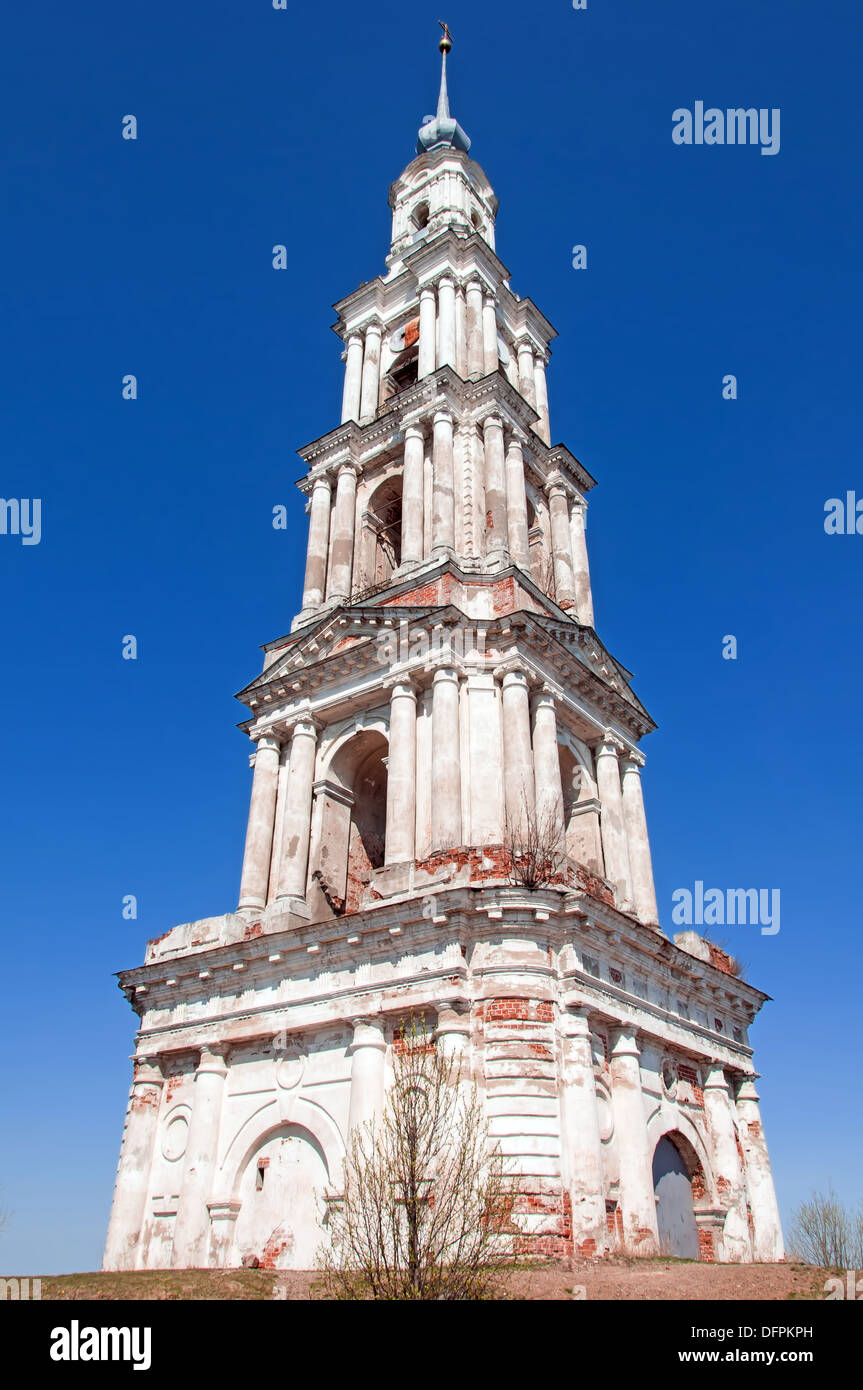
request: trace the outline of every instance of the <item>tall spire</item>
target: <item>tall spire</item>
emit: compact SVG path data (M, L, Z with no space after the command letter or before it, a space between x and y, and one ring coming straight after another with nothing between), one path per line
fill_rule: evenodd
M451 51L452 43L449 33L448 27L445 22L439 21L443 31L443 36L439 45L442 56L441 82L437 110L437 121L450 118L447 84L446 65L448 52Z
M425 117L418 134L417 149L418 154L437 148L448 147L457 149L465 153L469 151L471 142L465 131L450 113L447 83L447 55L452 47L452 39L447 25L439 20L443 33L439 46L442 58L441 80L436 117Z

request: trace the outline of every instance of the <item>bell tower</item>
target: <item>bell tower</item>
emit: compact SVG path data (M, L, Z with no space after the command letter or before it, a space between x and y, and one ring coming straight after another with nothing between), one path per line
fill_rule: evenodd
M300 450L309 523L302 603L288 633L266 644L263 671L240 692L254 769L238 906L223 916L181 925L149 943L145 964L119 978L142 1022L105 1264L109 1267L237 1263L245 1256L302 1269L328 1201L337 1200L349 1130L381 1112L396 1032L407 1010L419 1011L483 1096L492 1134L512 1168L516 1250L547 1255L660 1249L674 1234L707 1259L781 1259L781 1236L747 1030L766 996L740 978L727 954L690 932L672 942L660 925L643 797L641 740L655 725L595 628L585 528L591 473L552 433L546 372L555 331L537 305L516 293L496 249L497 198L450 106L446 68L452 39L444 26L438 111L420 125L415 157L391 187L392 239L385 271L335 304L344 371L340 423ZM688 1190L686 1220L663 1224L662 1192Z

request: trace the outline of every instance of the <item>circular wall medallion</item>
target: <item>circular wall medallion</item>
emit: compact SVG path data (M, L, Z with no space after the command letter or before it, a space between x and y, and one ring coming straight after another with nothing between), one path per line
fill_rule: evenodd
M302 1081L306 1063L306 1056L298 1047L291 1047L276 1058L275 1075L277 1084L281 1089L288 1090L296 1089Z
M181 1158L185 1153L188 1140L189 1124L188 1115L185 1110L177 1110L167 1120L162 1140L161 1151L164 1158L169 1161L175 1161Z

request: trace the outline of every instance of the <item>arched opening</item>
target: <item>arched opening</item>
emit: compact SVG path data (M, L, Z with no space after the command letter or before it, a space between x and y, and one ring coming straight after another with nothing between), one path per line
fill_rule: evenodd
M245 1255L255 1255L266 1268L311 1269L323 1238L322 1221L325 1210L324 1195L330 1176L323 1151L314 1136L301 1125L285 1124L266 1135L250 1157L242 1174L237 1195L241 1203L235 1230L233 1260L238 1266Z
M700 1259L700 1243L694 1208L694 1196L703 1193L704 1181L700 1163L691 1144L676 1131L660 1138L653 1155L653 1180L657 1206L657 1219L661 1250L666 1254L681 1258Z
M380 484L370 497L366 513L366 522L372 534L373 553L370 557L367 570L372 587L378 587L387 583L401 562L402 492L402 479L400 475L389 478Z
M358 910L375 870L383 867L385 855L388 743L383 734L374 730L362 730L347 741L332 758L327 777L315 787L319 829L311 867L309 901L313 921Z
M593 776L568 745L560 744L559 759L564 802L564 821L567 858L599 874L604 873L600 830L599 807Z
M423 231L428 226L430 214L428 202L422 201L416 205L411 214L411 223L415 231Z
M548 526L548 516L544 501L532 494L532 488L527 494L527 514L530 570L533 580L542 591L550 596L554 597L554 573L550 547L547 536Z

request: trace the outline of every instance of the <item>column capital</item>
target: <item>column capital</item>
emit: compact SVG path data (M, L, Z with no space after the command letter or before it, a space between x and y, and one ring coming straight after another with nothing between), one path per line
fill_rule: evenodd
M590 1039L591 1031L589 1020L589 1007L585 1004L567 1005L562 1014L562 1024L565 1037L570 1038L579 1038Z
M362 470L361 465L352 458L348 458L337 463L332 466L332 471L338 478L349 473L359 476Z
M416 701L417 695L417 689L414 683L414 678L408 674L387 677L382 683L382 689L389 692L391 701L400 698L410 698Z
M610 728L606 728L600 736L595 752L596 757L613 755L616 759L624 750L624 745L621 739Z
M250 737L256 746L256 751L260 751L263 749L268 749L280 751L282 744L281 736L271 729L255 733L251 733Z
M611 1054L612 1059L620 1057L632 1057L639 1060L641 1054L641 1050L638 1044L638 1030L630 1025L619 1025L610 1029Z
M319 489L325 490L329 496L332 492L332 485L329 473L325 470L320 472L308 481L310 485L310 489L312 493Z
M316 741L319 734L324 726L321 721L314 717L311 713L307 712L295 716L285 724L286 736L292 740L296 735L311 737Z
M384 1024L382 1019L369 1016L359 1016L350 1020L353 1031L353 1036L347 1052L352 1053L360 1048L368 1048L380 1051L385 1051L387 1046L384 1034Z
M633 771L640 776L641 771L645 765L646 760L644 755L639 750L624 748L621 755L621 763L623 771Z
M723 1064L720 1060L714 1060L708 1063L703 1088L705 1090L717 1090L729 1095L729 1087Z
M481 421L476 422L481 425L484 433L487 429L496 428L503 430L503 420L498 408L492 408L482 417Z
M423 284L419 289L419 299L428 298L434 299L437 280L433 280Z
M162 1056L158 1053L140 1054L133 1056L133 1085L145 1083L162 1086L165 1080L162 1070Z
M755 1075L744 1075L741 1079L737 1089L736 1098L738 1102L742 1101L753 1102L757 1104L760 1098L755 1086Z
M545 347L534 346L533 348L535 363L543 367L547 366L550 359L550 351Z
M459 684L460 675L457 669L452 666L444 666L437 669L434 675L432 685L442 684L446 682L455 684Z
M567 497L567 487L562 475L558 470L549 475L544 484L543 489L549 498L554 494L562 493Z
M515 686L529 690L529 675L524 666L513 660L508 663L504 663L494 668L493 673L495 679L501 681L504 690Z
M196 1069L196 1078L201 1075L210 1073L223 1076L227 1074L226 1059L229 1053L229 1043L219 1040L213 1040L201 1044L198 1063Z
M454 423L454 418L452 412L446 408L436 409L433 415L433 423L436 427L439 424L448 424L451 428Z
M365 325L365 333L368 334L370 332L383 334L384 327L382 319L376 316L372 316Z
M422 422L418 420L412 422L404 427L404 435L405 441L412 439L417 439L421 442L425 443L425 433L422 427Z
M531 704L534 708L539 707L556 709L556 693L548 683L544 683L542 686L533 692Z
M586 515L588 505L587 500L579 493L575 491L570 494L570 503L572 510L582 516Z
M469 1036L471 1031L471 1012L469 1000L455 1000L444 1002L437 1006L437 1022L434 1031L436 1037L446 1034L461 1034Z
M352 330L344 336L343 340L346 346L349 346L353 343L361 346L363 342L363 335L358 329Z

